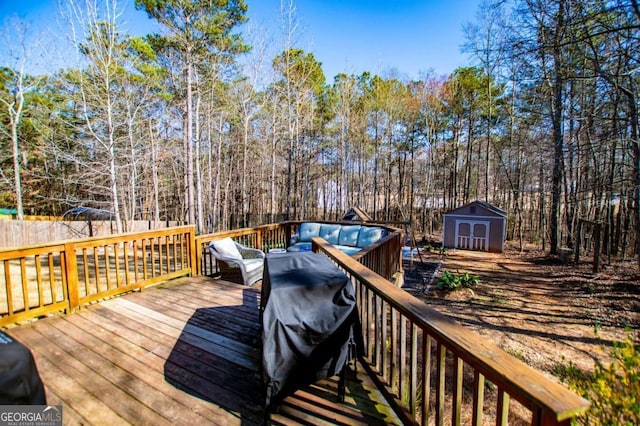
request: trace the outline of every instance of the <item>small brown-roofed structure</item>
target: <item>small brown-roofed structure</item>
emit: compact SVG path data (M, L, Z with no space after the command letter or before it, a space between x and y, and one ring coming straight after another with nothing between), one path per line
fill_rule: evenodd
M506 233L506 226L507 212L495 206L484 201L477 200L445 213L443 224L443 247L496 252L503 252Z
M343 216L342 220L348 221L369 222L373 220L370 216L358 207L353 207Z

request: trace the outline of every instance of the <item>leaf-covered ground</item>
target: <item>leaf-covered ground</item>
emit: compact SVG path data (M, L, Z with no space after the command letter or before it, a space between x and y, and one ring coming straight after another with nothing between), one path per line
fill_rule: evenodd
M592 369L595 359L608 364L610 348L614 341L623 341L630 332L637 341L640 337L640 275L637 262L617 262L601 266L599 273L593 274L589 258L577 264L564 264L540 251L531 248L522 253L508 248L504 254L451 250L445 257L434 253L423 254L422 259L414 258L414 263L405 261L405 287L414 287L413 292L431 306L471 328L498 346L549 376L554 376L556 366L569 360L584 369ZM471 289L465 289L445 294L438 291L433 284L439 275L446 270L452 272L468 272L480 278L480 283ZM427 291L419 290L425 283Z

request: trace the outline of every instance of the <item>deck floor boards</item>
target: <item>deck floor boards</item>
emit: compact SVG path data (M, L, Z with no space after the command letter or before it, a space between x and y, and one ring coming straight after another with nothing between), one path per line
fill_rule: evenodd
M9 328L7 332L32 350L47 393L47 404L63 406L64 425L179 424L257 425L264 423L263 402L264 398L260 376L259 287L247 287L204 277L180 279L91 305L69 316L56 316ZM348 380L346 398L343 403L336 403L337 382L335 378L324 380L299 390L284 401L278 412L269 415L270 424L388 424L399 423L361 367L357 379Z

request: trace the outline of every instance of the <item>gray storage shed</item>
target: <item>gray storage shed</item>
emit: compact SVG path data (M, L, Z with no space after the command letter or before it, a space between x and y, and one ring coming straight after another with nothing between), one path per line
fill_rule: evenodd
M445 213L443 224L443 246L449 248L499 252L503 252L506 233L506 226L507 212L484 201L477 200Z

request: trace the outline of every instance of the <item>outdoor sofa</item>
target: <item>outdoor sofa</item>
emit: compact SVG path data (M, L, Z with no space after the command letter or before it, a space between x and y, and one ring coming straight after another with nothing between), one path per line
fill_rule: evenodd
M353 224L355 225L310 222L306 222L299 225L298 232L292 236L289 247L286 250L290 252L311 251L311 239L315 237L320 237L344 252L349 255L353 255L387 235L387 231L382 227Z

